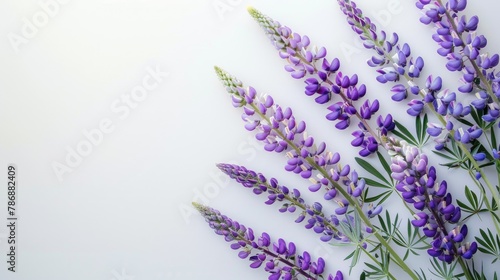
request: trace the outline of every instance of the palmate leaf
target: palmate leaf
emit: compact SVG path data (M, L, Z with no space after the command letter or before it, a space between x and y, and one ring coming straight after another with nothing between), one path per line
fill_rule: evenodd
M482 209L483 203L483 199L479 200L477 194L468 188L468 186L465 186L465 195L468 202L469 203L465 203L460 200L457 199L457 203L459 207L460 206L461 210L467 213L471 214L463 219L465 220L467 219L471 216L476 214L480 212L489 211L486 209Z
M477 125L479 127L485 131L486 131L492 128L495 124L495 122L488 122L483 119L483 117L488 111L488 109L487 108L481 109L479 110L474 107L471 107L471 111L470 114Z
M375 177L374 179L365 177L363 177L367 185L374 187L381 188L387 190L372 196L369 195L370 188L365 188L365 191L363 193L363 202L370 203L377 202L377 204L380 204L387 200L395 190L394 180L392 179L391 174L390 166L380 152L377 152L378 159L384 170L386 175L382 174L377 168L367 161L361 158L355 158L358 164L366 171L371 174Z
M361 254L361 250L358 246L354 251L349 254L344 260L347 260L351 259L350 269L349 270L351 274L352 268L353 268L358 264Z
M417 276L418 276L419 280L427 280L427 278L423 270L422 269L421 267L420 269L420 273L418 272L416 272Z
M457 262L452 263L454 264L448 265L447 263L440 261L436 258L432 258L431 263L433 270L431 270L431 273L440 279L444 279L448 280L459 279L464 276L464 273L462 273L454 275L455 268L457 264Z
M472 262L472 267L467 263L466 263L469 273L472 277L473 280L498 280L497 272L495 272L492 278L488 277L484 274L484 271L483 264L481 264L481 271L478 271L476 270L474 262Z
M365 170L385 183L386 184L391 186L392 178L390 178L390 174L389 172L389 177L390 179L387 178L378 171L375 167L365 160L361 158L357 157L355 159L358 164Z
M378 204L382 204L383 203L390 197L393 192L392 190L388 191L386 191L377 195L371 197L367 194L369 193L369 188L366 188L363 194L363 202L368 203L372 203L378 201Z
M396 121L396 129L392 131L393 134L404 140L410 144L420 148L426 144L430 138L426 131L428 120L427 114L424 114L422 118L420 115L416 117L415 122L416 133L410 132L405 126L400 123Z
M427 114L424 114L422 119L419 114L416 118L416 125L417 139L419 143L419 147L423 147L427 142L430 138L430 135L426 133L427 123L428 125L428 119Z
M449 147L444 147L442 151L437 151L433 150L432 152L439 156L450 161L441 164L439 165L445 166L449 168L455 168L460 167L466 170L472 170L472 165L467 157L457 145L455 139L450 137L450 143Z
M485 163L480 164L479 167L481 168L493 165L495 159L494 159L492 154L491 154L489 149L485 147L482 143L477 140L475 140L471 142L472 146L471 151L470 151L473 155L477 153L483 153L487 156L486 157Z
M371 270L365 270L363 271L363 275L362 277L369 279L391 279L390 277L390 273L389 269L390 265L390 255L388 252L384 252L380 248L380 253L381 257L380 266L377 266L373 264L365 262L366 267L370 269Z
M339 226L341 230L350 240L354 241L360 240L359 243L362 243L361 239L362 237L361 219L357 211L353 213L354 219L352 220L348 218L344 220L340 221ZM347 260L352 258L350 266L350 272L358 263L362 252L360 248L363 244L355 244L357 245L356 249L347 256L344 260Z
M385 219L381 217L382 215L377 216L379 220L380 226L379 230L381 230L383 234L385 239L389 241L393 239L396 235L401 222L399 219L399 214L397 214L393 222L392 219L388 210L386 210L385 215Z
M497 143L495 131L496 130L492 129L490 131L490 139L492 147L496 148L497 147Z
M396 121L395 120L396 128L396 129L392 131L393 134L404 140L410 144L414 146L418 146L418 141L414 136L405 126L400 123Z
M482 229L480 229L480 233L481 237L477 236L476 237L476 241L482 246L478 246L478 249L483 253L491 255L495 257L492 262L493 263L500 259L500 239L497 233L495 237L490 230L491 229L487 229L489 233L487 233Z
M393 182L393 180L391 176L392 172L390 166L381 153L377 151L377 156L379 160L379 161L383 167L385 171L389 177L388 177L390 182Z
M405 254L403 260L407 259L410 253L414 255L419 255L418 250L423 250L429 248L430 245L426 242L426 236L420 236L419 231L418 233L418 228L415 228L408 219L407 226L407 232L406 237L398 230L394 239L394 242L398 245L406 249Z

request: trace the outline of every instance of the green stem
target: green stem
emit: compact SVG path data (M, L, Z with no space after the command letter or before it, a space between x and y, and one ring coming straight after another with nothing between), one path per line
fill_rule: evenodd
M380 146L383 147L387 152L387 147L384 146L381 137L375 131L367 121L363 118L361 116L358 111L357 109L355 115L355 116L363 125L372 136L375 137ZM318 71L316 65L311 63L304 58L303 56L298 53L297 52L297 56L301 61L301 62L310 66L312 66L316 73ZM349 103L350 105L350 101L347 97L343 89L342 88L339 94L343 101ZM404 205L413 216L415 213L407 204L403 202ZM332 81L328 78L324 81L331 86L334 85L333 81ZM397 195L401 198L401 202L403 199L402 194L397 191L396 190ZM393 187L393 191L395 190ZM388 163L388 161L385 162Z
M317 164L314 159L308 156L305 160L316 170L320 172L335 188L355 209L358 214L365 224L367 226L371 228L375 228L368 218L362 210L358 202L353 199L342 186L341 186L331 178L326 170L325 170ZM385 247L390 254L395 263L399 266L414 280L418 280L417 276L407 265L401 258L387 242L378 232L375 232L374 235L379 242ZM272 128L274 132L299 154L300 154L300 150L292 141L288 140L286 136L282 134L280 130ZM256 106L253 103L249 104L260 117L270 124L271 124L270 120L266 116L262 114Z
M474 278L470 273L464 261L460 256L458 259L458 262L462 268L463 271L465 275L466 279L474 279Z
M471 154L467 147L461 142L457 142L458 146L470 161L473 165L476 170L480 173L481 177L484 181L491 193L497 205L500 205L500 199L499 194L489 180L484 171L480 168L478 163ZM374 38L365 26L361 26L360 24L355 24L360 28L364 30L364 35L378 47L384 51L384 57L389 61L393 61L393 60L389 53L385 49L383 45ZM429 103L424 103L436 117L444 127L447 123L443 116L437 113L434 109ZM410 78L406 72L403 76L407 81L407 83L413 83L411 76ZM424 89L419 90L419 94L423 99L426 93ZM455 131L454 129L449 130L449 135L454 138ZM493 216L492 218L498 229L497 220ZM494 211L492 208L488 208L492 215L494 215ZM486 195L483 189L479 189L485 197Z
M476 179L474 174L472 174L472 171L469 171L469 174L478 188L480 191L481 189L481 195L486 206L488 210L493 209L493 208L489 201L488 197L484 196L484 188L481 183L477 180ZM500 233L500 226L497 219L496 218L494 213L492 213L492 218L494 222L495 227L498 233Z
M371 259L374 262L381 268L383 268L382 264L373 256L363 247L361 245L360 247L364 253L368 255ZM390 279L396 280L395 276L389 271L387 276L391 278Z

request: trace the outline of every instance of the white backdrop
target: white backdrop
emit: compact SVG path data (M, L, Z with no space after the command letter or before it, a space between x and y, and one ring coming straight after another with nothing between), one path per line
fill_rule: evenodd
M303 93L302 83L291 79L283 69L283 64L259 27L247 13L246 6L251 5L300 33L309 35L314 44L327 46L329 58L340 57L345 74L358 73L372 95L380 98L383 112L395 112L401 122L412 124L411 119L404 117L405 107L390 102L389 88L374 82L376 73L364 63L372 54L361 47L334 1L265 0L195 0L185 1L49 0L31 1L5 0L0 2L0 130L0 183L7 180L6 165L13 163L18 166L17 229L17 273L7 272L7 187L0 188L0 279L99 280L230 279L267 279L265 271L248 269L249 261L240 260L227 243L213 233L191 207L191 201L205 202L259 232L266 231L274 237L297 241L301 248L326 258L332 272L340 268L347 272L348 263L339 262L348 254L346 249L336 251L320 243L316 235L293 223L295 217L278 213L275 207L264 206L264 197L257 197L222 175L214 165L219 162L235 162L277 178L286 185L306 189L308 183L283 170L283 155L265 153L243 126L239 111L232 107L229 98L214 73L213 66L218 65L259 90L273 95L278 103L292 107L298 118L307 120L311 133L341 152L347 164L357 152L348 152L351 136L339 132L323 118L326 112ZM425 57L427 72L444 73L444 60L435 54L436 46L430 39L432 30L418 22L419 12L414 6L414 1L386 0L374 1L358 0L360 7L384 29L398 32L402 42L409 42L416 54ZM497 2L491 1L469 2L469 12L480 14L482 32L488 35L491 50L500 43L495 31Z

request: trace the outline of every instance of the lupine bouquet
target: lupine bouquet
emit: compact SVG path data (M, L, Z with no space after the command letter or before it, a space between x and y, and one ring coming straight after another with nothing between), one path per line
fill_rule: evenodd
M277 233L258 233L210 207L192 203L216 233L223 236L241 259L248 259L251 268L260 268L269 273L269 279L497 279L500 255L500 148L497 140L500 121L500 74L496 69L500 60L499 55L484 52L488 40L480 33L478 16L467 14L467 0L418 0L415 5L422 13L420 22L433 28L434 32L427 45L433 43L447 70L461 73L459 81L446 81L435 73L423 76L425 61L406 43L400 42L398 34L378 29L353 1L338 0L338 6L347 18L347 24L357 35L371 57L366 64L374 69L380 87L373 90L362 84L357 74L341 72L341 60L330 56L325 48L312 43L308 37L300 34L253 8L248 9L250 15L262 28L292 78L303 82L303 92L315 102L337 133L352 133L351 148L357 150L359 157L352 159L342 157L339 150L348 148L323 141L308 134L306 122L295 117L291 108L283 107L269 95L264 95L219 67L215 67L216 74L225 88L234 107L241 111L245 129L254 134L265 150L285 156L284 169L296 174L295 179L308 181L309 188L301 189L281 185L277 179L243 166L221 163L216 166L228 176L263 199L266 205L280 204L279 212L293 214L296 222L317 234L320 240L333 246L342 244L352 246L352 253L345 256L337 255L338 262L347 261L351 267L362 266L361 275L355 275L348 271L338 271L334 264L303 249L298 241L293 242L274 237ZM383 115L379 113L382 106L406 106L407 115L415 118L415 128L404 127L392 114ZM437 171L440 164L471 179L461 185L450 186ZM404 222L396 212L402 208L411 218ZM307 201L302 192L313 192L317 201ZM399 201L398 205L384 205L389 198ZM415 263L408 261L414 256L426 256ZM380 101L372 94L376 89ZM475 228L474 234L469 234L469 228Z

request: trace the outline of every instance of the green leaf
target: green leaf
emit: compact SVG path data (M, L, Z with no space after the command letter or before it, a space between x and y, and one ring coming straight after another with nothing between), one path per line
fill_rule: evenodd
M469 213L476 213L476 209L474 209L468 205L457 199L457 203L459 207L460 207L462 211Z
M481 116L482 114L478 110L473 107L472 108L470 113L473 119L477 125L481 127L482 121Z
M396 121L395 120L396 128L396 129L392 131L393 134L403 139L409 143L415 146L418 146L418 142L410 131L403 125Z
M420 236L419 231L418 233L418 228L416 228L412 225L410 219L407 222L407 231L405 236L398 230L394 239L394 241L397 245L402 247L406 249L405 254L402 260L406 260L409 257L410 253L414 255L419 255L417 250L421 250L428 249L430 245L426 241L426 236Z
M366 184L370 186L382 188L387 189L392 189L394 188L390 185L379 182L369 178L363 177L363 180L364 178Z
M487 234L483 229L480 229L480 233L481 237L477 236L476 237L476 241L482 246L478 246L478 249L483 253L491 255L495 257L492 262L493 263L500 259L500 239L497 233L495 236L494 236L490 229L486 229L488 230Z
M387 174L391 179L392 181L391 173L392 175L392 170L390 168L390 164L389 166L388 162L379 151L377 151L377 155L380 162L385 170Z
M365 170L376 177L383 181L389 185L391 185L390 181L385 178L375 167L362 158L356 157L355 159L358 164Z
M380 204L384 202L392 193L392 191L386 191L386 192L376 195L372 197L366 197L363 201L367 203L372 203L378 201L380 198L380 202L377 204Z
M476 194L467 187L469 186L465 186L465 195L467 199L472 207L472 208L477 209L479 205L478 198Z
M432 152L440 156L441 157L445 158L449 160L456 160L456 158L451 157L441 152L440 152L433 150Z
M438 261L437 258L433 258L431 262L433 269L434 270L430 272L441 279L444 279L451 280L457 277L459 275L454 275L453 273L457 264L457 262L454 263L450 265L444 262Z
M419 143L419 147L421 147L429 140L429 136L426 132L426 128L428 123L428 118L427 114L424 114L422 119L419 114L416 118L416 123L417 139Z
M494 148L495 148L497 147L497 143L495 131L496 130L492 129L490 131L491 137L490 135L491 140L491 144L493 147Z
M421 139L423 133L422 132L423 128L422 125L420 118L421 119L420 115L417 115L415 123L416 127L417 137L417 139ZM426 113L425 116L427 116Z
M457 118L456 120L463 124L464 124L469 127L473 126L474 124L462 118Z

